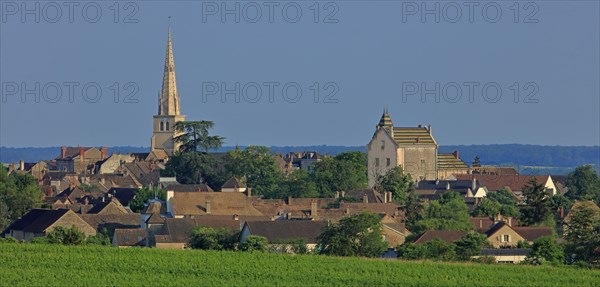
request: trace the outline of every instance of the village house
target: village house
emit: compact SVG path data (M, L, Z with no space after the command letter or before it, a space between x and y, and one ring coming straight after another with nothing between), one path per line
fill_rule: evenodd
M91 226L71 210L67 209L50 210L48 209L33 209L19 219L15 221L2 232L2 237L12 237L18 240L29 242L37 237L43 237L58 227L68 228L75 227L79 230L84 233L86 237L96 235L96 229Z
M324 231L328 224L327 222L322 221L300 220L281 220L277 221L264 221L246 222L243 226L240 236L240 242L245 242L250 235L261 236L266 238L271 247L278 247L291 254L292 250L290 243L296 240L301 240L305 242L308 250L314 250L317 244L318 236Z
M547 175L516 175L484 174L480 175L474 174L469 174L467 175L454 175L459 180L466 180L471 181L475 179L482 185L486 187L488 192L493 192L501 189L505 189L513 193L518 200L522 199L522 191L525 186L527 186L532 179L536 180L538 184L542 184L545 188L549 195L557 195L557 188L551 176Z
M112 245L121 248L138 247L142 247L147 246L146 239L147 241L147 230L140 228L133 228L131 229L115 229L114 234L112 238Z
M108 151L106 147L99 149L92 147L67 147L63 146L61 149L61 154L55 159L58 171L70 172L78 174L90 174L94 169L95 163L108 157Z

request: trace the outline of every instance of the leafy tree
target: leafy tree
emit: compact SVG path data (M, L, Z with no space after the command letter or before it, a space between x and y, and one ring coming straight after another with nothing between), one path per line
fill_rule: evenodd
M304 170L300 169L295 171L288 176L281 182L280 187L280 193L276 197L280 198L284 198L290 196L297 198L304 198L319 197L316 185L311 179L309 174Z
M201 226L203 227L198 227L193 230L188 243L188 246L194 249L211 250L233 250L236 236L226 228L217 228L207 227Z
M246 241L240 243L240 250L245 251L267 251L268 249L268 241L265 237L259 236L251 235L246 237Z
M477 207L473 210L472 215L475 216L484 217L482 216L489 217L493 217L500 213L500 208L501 210L502 205L496 201L487 198L483 198Z
M422 244L408 243L402 245L397 247L399 258L410 260L415 260L424 259L438 261L451 261L457 259L456 249L456 245L446 242L438 238L434 238L434 239Z
M405 220L407 227L412 231L414 227L418 221L422 219L423 211L423 206L421 201L417 195L412 191L407 193L406 199L401 205L404 211L405 215Z
M378 214L366 213L359 214L341 219L338 224L329 225L323 233L318 238L318 249L321 254L341 256L351 256L378 257L386 250L387 245L382 236L382 230L381 219Z
M563 264L565 260L565 255L564 251L563 246L557 243L556 239L552 236L546 236L536 239L532 246L532 251L528 256L527 261L532 262L539 262L539 259L543 259L543 261L549 262L553 264Z
M176 177L178 182L185 184L191 184L206 183L208 178L214 173L215 160L210 155L198 152L187 152L183 153L175 153L169 160L166 165L165 170L160 174L163 176L172 176Z
M503 216L518 217L519 215L517 208L517 203L515 198L511 192L505 189L500 189L494 192L490 192L486 195L486 199L497 202L501 205L499 211Z
M92 245L97 245L110 246L112 243L110 231L106 228L101 228L103 229L94 236L90 236L86 239L86 243Z
M520 223L526 226L533 225L538 225L544 222L551 214L550 208L548 203L549 197L548 193L547 193L543 184L538 184L536 179L534 177L523 189L524 205L520 207Z
M47 234L48 242L53 244L74 245L82 245L85 241L85 234L74 226L70 228L65 228L59 226Z
M4 230L9 224L25 214L26 213L33 208L41 207L41 192L34 178L28 174L21 174L11 173L10 176L4 168L0 168L0 230Z
M587 206L582 205L571 210L570 219L567 223L568 228L564 236L566 240L566 247L567 259L572 263L578 261L583 261L591 263L600 260L600 215L591 208Z
M151 199L156 197L161 200L166 200L166 190L147 187L143 188L138 190L133 199L129 202L129 206L132 211L136 213L143 211L145 204Z
M315 183L318 191L321 197L333 197L336 191L346 191L363 188L367 188L367 172L366 155L361 152L347 152L338 155L332 158L326 158L313 164L313 171L311 175L312 179Z
M596 203L600 203L600 179L597 173L591 165L584 165L578 167L572 172L568 176L566 182L566 186L568 187L568 191L567 195L570 199L574 200L585 199L593 199Z
M439 200L431 201L425 212L423 219L418 222L414 228L417 233L423 232L427 230L463 230L467 231L474 227L470 220L468 208L460 194L450 190L442 195Z
M211 149L215 149L222 146L224 138L219 136L210 136L208 131L214 127L214 122L210 121L183 121L181 122L177 122L174 127L177 132L182 133L174 138L174 142L181 144L180 151L183 152L197 152L199 147L205 154Z
M455 242L456 248L457 258L464 260L470 260L474 256L479 256L484 246L488 244L487 237L483 234L478 233L474 232L470 232L459 240Z
M264 196L268 198L272 198L276 197L280 194L279 190L279 186L284 176L282 171L275 165L275 157L271 150L267 147L257 146L250 146L245 149L236 148L235 150L229 151L226 164L226 169L231 172L233 176L244 179L249 187L253 188L253 193Z
M550 197L548 202L550 207L552 211L556 211L563 207L564 210L568 210L572 204L571 200L565 196L561 194L557 194L555 195Z
M378 177L375 187L377 191L384 192L392 192L393 198L396 202L402 202L406 201L407 195L408 192L414 189L414 182L409 174L404 174L403 170L401 166L397 166L393 168L388 170L385 175Z

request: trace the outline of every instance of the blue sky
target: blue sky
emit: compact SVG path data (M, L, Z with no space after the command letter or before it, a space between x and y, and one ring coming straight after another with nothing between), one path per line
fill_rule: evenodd
M233 9L238 3L240 22L236 23L235 14L223 14L219 3L207 1L177 1L121 2L117 8L112 2L94 2L82 12L85 1L74 7L72 16L63 2L55 2L63 14L56 16L57 7L44 2L28 1L26 9L34 9L39 4L40 18L37 24L34 14L23 16L21 3L3 1L0 22L0 72L3 99L0 103L0 146L117 145L150 146L152 117L157 111L157 94L161 87L169 15L171 16L177 78L183 114L190 120L213 120L216 124L215 133L227 138L226 145L364 145L369 141L384 106L388 106L394 124L398 126L430 125L439 144L478 144L511 143L554 145L600 145L600 42L599 3L595 1L556 1L520 2L517 8L512 1L475 2L471 22L464 2L425 2L426 8L415 2L387 1L356 1L318 2L318 8L314 1L272 2L227 1L225 8ZM234 95L207 94L202 87L234 88L239 83L240 102L236 103ZM84 100L84 85L91 99L97 86L103 96L95 103ZM421 15L421 9L433 9L439 4L440 18L437 23L434 14ZM26 95L26 102L22 103L23 88L33 89L37 81L41 89ZM57 85L61 87L61 99L52 104ZM68 100L68 85L74 86L73 103ZM124 103L123 98L131 92L136 103ZM262 87L262 97L256 101L256 86ZM268 85L274 85L274 96L269 100ZM302 89L302 97L295 102L295 90ZM268 5L272 5L274 13L270 22ZM114 98L114 90L120 90L118 104ZM35 95L49 96L35 103ZM258 6L262 16L254 22ZM469 87L473 88L472 103L469 97ZM457 99L457 87L461 88L461 98ZM462 15L456 20L457 5ZM320 90L316 104L314 90ZM498 87L503 96L495 98ZM96 18L95 9L103 12Z

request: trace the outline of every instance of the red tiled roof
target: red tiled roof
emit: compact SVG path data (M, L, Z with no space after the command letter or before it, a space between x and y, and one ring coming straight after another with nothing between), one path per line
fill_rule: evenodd
M457 241L461 238L467 234L467 232L465 231L448 231L434 230L430 230L428 231L427 231L416 239L413 243L425 243L434 239L434 238L438 238L446 242L451 243Z

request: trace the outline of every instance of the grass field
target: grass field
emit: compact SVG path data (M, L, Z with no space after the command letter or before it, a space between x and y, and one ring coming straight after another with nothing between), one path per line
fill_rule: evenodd
M315 256L297 256L257 253L192 251L145 249L121 249L104 247L25 244L6 244L0 244L0 285L7 286L196 286L480 286L600 286L600 271L566 267L489 265L450 263L416 262Z

